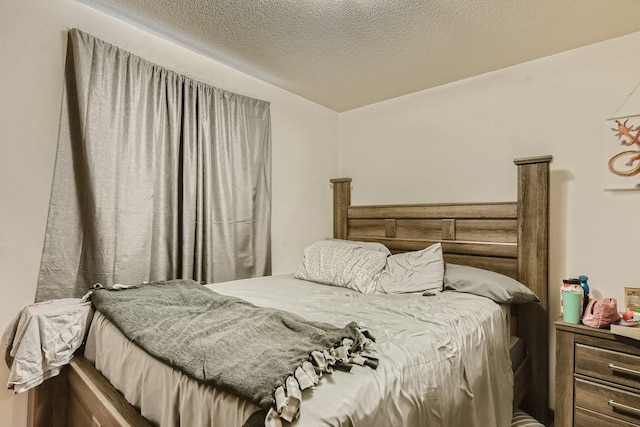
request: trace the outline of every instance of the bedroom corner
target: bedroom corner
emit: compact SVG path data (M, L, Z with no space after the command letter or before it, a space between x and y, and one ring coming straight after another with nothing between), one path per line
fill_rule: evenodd
M6 2L1 6L9 12L0 14L0 25L3 42L0 46L0 54L6 59L2 74L0 109L0 158L2 207L0 211L0 268L5 274L0 286L3 297L0 301L0 326L3 330L21 308L34 301L51 189L59 126L67 30L76 26L159 64L218 87L271 102L273 148L272 235L273 270L275 274L289 271L296 267L301 251L308 243L331 234L331 191L318 195L309 188L327 188L328 179L337 175L337 148L338 114L333 111L138 28L71 0L56 0L49 2L27 0ZM0 427L22 427L26 425L27 402L26 394L14 395L3 387L0 396ZM9 372L4 364L0 371L0 382L6 384ZM309 222L298 221L301 216L308 218Z

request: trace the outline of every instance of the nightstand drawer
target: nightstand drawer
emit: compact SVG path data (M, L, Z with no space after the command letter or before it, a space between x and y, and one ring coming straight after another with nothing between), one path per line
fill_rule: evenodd
M615 351L597 348L581 344L576 344L575 351L575 372L584 375L636 388L640 390L640 357Z
M627 392L614 388L588 381L580 378L575 378L575 403L576 409L581 408L589 410L615 419L624 421L638 425L640 422L640 394Z
M577 427L614 427L613 426L637 427L638 423L629 423L600 414L581 408L576 408L574 416L574 426Z

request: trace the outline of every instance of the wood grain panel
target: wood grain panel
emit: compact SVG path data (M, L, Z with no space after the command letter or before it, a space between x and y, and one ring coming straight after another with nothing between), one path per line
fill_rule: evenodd
M631 338L614 335L607 329L597 329L582 325L572 325L583 330L582 328L586 328L590 335L576 335L575 342L595 347L601 347L606 346L608 349L633 355L640 357L640 346L638 345L638 341ZM601 338L607 339L609 342L602 343ZM560 321L555 323L557 324L561 322Z
M86 402L86 398L82 395L78 395L79 390L76 388L70 390L70 395L68 410L68 426L92 426L94 417Z
M576 408L575 413L575 427L611 427L615 426L626 427L636 427L639 425L635 423L629 423L619 420L582 408ZM555 426L561 426L557 422Z
M347 211L348 207L351 203L351 178L338 178L329 180L333 186L333 204L334 208L333 217L333 238L346 239L347 237Z
M348 225L347 238L351 240L359 240L355 237L380 238L387 238L387 228L388 220L384 219L375 219L371 220L363 219L357 219L355 220L349 220Z
M507 244L487 242L475 242L453 241L442 242L443 253L448 254L475 255L479 256L492 257L511 258L515 259L517 254L517 246L514 244Z
M407 239L393 238L380 238L356 234L350 234L348 238L352 240L369 241L375 241L383 244L394 253L419 250L423 249L437 243L441 243L444 254L472 255L487 257L516 258L517 252L517 246L514 244L510 244L487 242L472 242L452 241Z
M472 267L481 268L499 273L513 278L517 278L517 263L515 259L509 258L486 257L450 254L444 254L444 259L447 263L451 263L472 266Z
M585 345L577 343L575 351L575 372L603 380L613 382L640 389L640 357L600 348Z
M549 222L549 169L550 155L545 157L524 159L514 161L518 166L518 190L517 207L518 227L518 279L532 290L540 299L539 303L523 305L520 314L518 335L527 343L527 347L532 356L533 375L529 393L521 408L545 425L549 416L549 374L548 291L548 244Z
M605 339L613 339L611 334L609 330L605 329L600 329L594 328L580 324L572 324L564 322L561 318L554 323L556 329L559 330L579 334L576 337L576 342L582 342L581 340L584 338L590 338L581 334L583 334Z
M94 425L93 418L101 425L105 427L149 427L150 425L124 398L88 361L81 356L75 356L71 361L68 375L69 387L76 398L77 404L86 408L91 415L91 423L82 425Z
M394 219L386 219L385 222L385 237L388 238L396 238L397 228L396 220Z
M408 219L422 218L427 219L441 219L445 218L460 219L464 218L469 219L491 218L496 219L513 219L517 218L517 203L507 202L505 203L439 204L376 205L358 206L350 206L348 209L348 219L360 218L365 219L385 218Z
M515 219L497 220L468 220L462 219L456 221L456 237L458 240L479 241L484 241L508 243L517 243L517 222Z
M68 427L67 412L67 406L69 398L69 388L66 374L69 368L64 366L60 374L45 381L40 385L28 391L28 412L27 427L39 427L43 426L52 427Z
M443 219L441 226L441 240L456 240L456 219Z
M436 241L445 240L454 240L503 243L517 243L517 222L513 220L466 220L444 219L391 219L348 219L348 234L350 239L356 236L383 237L394 237L388 233L395 231L395 237L402 239L423 239ZM445 229L450 230L444 233Z
M578 407L591 410L617 420L621 420L630 423L640 424L640 394L628 392L580 378L575 378L575 405ZM634 411L617 409L608 402L611 400L622 405L628 406L634 409Z
M555 426L572 426L574 421L573 418L573 383L574 361L574 334L563 330L556 329L556 368L555 391Z
M396 237L400 239L423 239L435 241L440 241L442 238L442 219L396 219Z
M613 334L609 329L595 329L588 326L580 325L574 325L586 328L593 329L595 333L588 335L576 335L575 339L577 343L588 345L595 347L603 347L602 341L599 339L603 337L597 333L599 332L606 337L607 337L609 342L606 343L606 348L623 353L628 353L640 357L640 347L638 344L638 340L634 340L633 338L623 337Z
M531 374L530 357L529 355L526 355L519 366L513 369L513 376L514 384L513 391L514 395L513 400L513 406L516 410L520 404L526 393L526 385L529 383Z

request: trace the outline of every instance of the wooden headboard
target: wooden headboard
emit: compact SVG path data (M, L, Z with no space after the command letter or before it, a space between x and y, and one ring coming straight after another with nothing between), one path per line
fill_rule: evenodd
M531 359L532 375L522 408L546 425L549 409L548 268L549 168L552 155L514 160L517 167L517 200L513 202L486 203L374 205L351 206L351 178L332 179L334 203L334 238L364 241L380 242L396 253L422 249L436 243L442 244L445 261L477 267L498 272L519 280L539 296L541 302L522 305L518 309L517 336L523 339Z

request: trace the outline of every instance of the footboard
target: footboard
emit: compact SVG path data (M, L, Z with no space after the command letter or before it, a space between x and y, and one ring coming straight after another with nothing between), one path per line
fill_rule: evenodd
M30 391L29 401L28 427L88 427L146 427L151 426L98 371L82 355L77 355L72 360L69 365L65 367L59 376L46 381L38 387Z
M149 427L151 426L96 369L92 364L81 355L76 355L59 376L48 380L36 388L29 391L29 410L28 427ZM525 393L531 374L530 356L527 355L518 367L514 367L514 396L513 405L514 409L518 407Z

